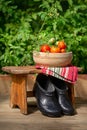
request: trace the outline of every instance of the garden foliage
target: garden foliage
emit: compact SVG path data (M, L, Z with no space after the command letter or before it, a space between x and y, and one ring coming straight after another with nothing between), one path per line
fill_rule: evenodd
M32 56L33 49L38 51L40 46L44 43L52 44L48 41L52 38L54 38L57 40L63 40L66 42L67 46L67 51L72 51L73 53L73 59L72 63L77 66L83 67L84 69L83 73L87 73L87 0L35 0L0 0L0 68L3 66L10 66L15 65L13 66L26 65L32 65L34 64Z

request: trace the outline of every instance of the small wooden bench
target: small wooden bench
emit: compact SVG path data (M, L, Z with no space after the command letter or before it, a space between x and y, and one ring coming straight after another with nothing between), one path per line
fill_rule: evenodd
M19 67L13 66L5 66L7 67L2 67L2 70L6 72L11 74L12 80L11 86L10 97L10 107L13 108L17 106L19 107L22 114L28 114L27 98L28 97L33 97L33 91L27 91L27 82L29 82L28 75L31 74L41 73L41 70L40 69L36 69L35 66L17 66ZM69 86L68 93L69 97L73 105L75 103L74 94L74 85L70 83L68 83L68 88Z

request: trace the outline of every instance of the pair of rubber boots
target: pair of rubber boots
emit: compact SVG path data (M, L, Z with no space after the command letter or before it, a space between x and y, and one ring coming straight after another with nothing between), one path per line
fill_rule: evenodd
M75 111L72 105L70 100L69 100L67 92L68 88L65 82L65 81L59 79L52 76L49 76L41 73L40 75L39 73L36 79L36 81L34 85L34 94L36 98L37 102L37 105L42 114L47 116L54 117L60 117L65 114L66 115L74 115L75 113Z

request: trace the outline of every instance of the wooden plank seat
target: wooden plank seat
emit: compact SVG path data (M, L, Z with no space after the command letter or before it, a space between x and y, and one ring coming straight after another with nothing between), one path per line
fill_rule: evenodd
M27 97L31 97L33 96L33 92L31 91L27 91L27 82L32 82L27 80L30 80L28 79L28 75L31 74L41 73L41 70L40 69L36 69L35 66L5 66L7 67L2 67L2 70L6 72L11 74L12 80L10 92L10 107L13 108L17 106L19 107L22 114L28 114L27 98ZM69 86L68 93L69 97L72 103L73 105L75 101L74 98L74 85L70 83L68 83L68 88Z

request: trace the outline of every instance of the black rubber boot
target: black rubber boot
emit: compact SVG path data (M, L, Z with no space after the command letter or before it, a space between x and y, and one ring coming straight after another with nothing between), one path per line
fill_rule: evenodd
M55 89L53 85L50 81L48 76L43 74L39 74L36 79L36 81L34 87L34 93L37 101L37 105L39 109L42 113L43 114L47 116L54 117L59 117L61 116L61 112L62 110L58 102L57 97L55 91Z
M51 81L54 85L57 92L58 97L58 101L62 109L63 113L63 114L68 115L74 115L75 113L75 111L71 102L68 96L67 92L68 88L65 81L62 80L54 77L53 76L49 76Z

